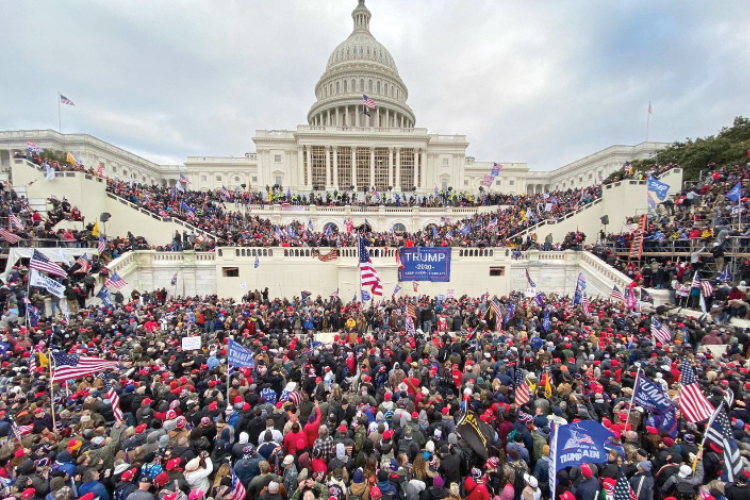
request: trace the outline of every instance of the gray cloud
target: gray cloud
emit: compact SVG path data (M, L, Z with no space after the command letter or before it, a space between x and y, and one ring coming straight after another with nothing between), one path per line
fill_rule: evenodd
M669 141L714 133L738 114L750 115L750 32L750 12L742 0L715 3L653 2L497 2L486 0L370 0L373 34L389 49L410 92L409 103L417 115L417 125L433 132L466 134L471 144L468 154L487 161L528 161L532 169L552 169L612 144L631 144L644 140L647 102L652 100L651 139ZM57 2L50 0L30 2L0 0L6 22L0 32L0 62L4 75L0 88L0 129L57 128L56 91L76 101L76 107L63 109L63 131L89 133L162 163L180 162L188 155L240 155L255 148L251 139L256 129L292 129L303 122L314 99L314 87L333 48L350 34L354 0L318 0L314 2L106 1Z

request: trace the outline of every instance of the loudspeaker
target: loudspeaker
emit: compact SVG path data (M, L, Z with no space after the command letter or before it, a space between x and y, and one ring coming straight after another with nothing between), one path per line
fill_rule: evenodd
M605 215L600 218L602 224L605 225L609 225L609 219L608 215Z
M102 213L101 212L99 219L102 222L106 222L111 218L111 214L106 212Z

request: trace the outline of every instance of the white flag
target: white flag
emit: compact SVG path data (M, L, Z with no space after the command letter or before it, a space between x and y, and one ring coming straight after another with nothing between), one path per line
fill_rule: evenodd
M36 269L32 269L30 286L36 286L44 288L54 295L61 298L64 296L65 286L50 278L39 273Z
M55 172L48 164L46 167L46 179L49 180L53 180L55 177Z

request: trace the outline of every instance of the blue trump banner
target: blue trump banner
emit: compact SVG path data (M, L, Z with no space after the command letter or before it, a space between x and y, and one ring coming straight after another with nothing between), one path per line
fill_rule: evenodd
M550 453L549 458L550 498L555 498L555 480L558 470L569 467L579 466L585 463L601 464L607 462L607 444L617 441L613 433L597 422L593 421L583 421L561 426L554 425L551 430Z
M450 281L451 248L444 248L414 247L416 248L401 248L398 250L401 264L401 269L399 269L399 281L421 281L444 282Z
M741 197L742 193L741 182L737 182L735 186L725 195L727 199L731 200L733 202L737 203Z
M670 188L671 187L667 184L659 181L653 177L649 177L648 181L647 186L648 191L652 191L656 193L657 197L662 201L664 201Z
M228 341L228 366L232 366L250 368L254 368L255 364L252 351L237 343L230 339Z
M673 438L673 439L677 437L679 426L679 424L676 418L676 409L673 407L662 414L655 414L649 417L646 421L646 425L657 429L657 431L661 432Z
M674 408L674 403L664 392L661 386L653 382L643 375L638 375L633 396L635 403L650 412L661 414L666 412Z

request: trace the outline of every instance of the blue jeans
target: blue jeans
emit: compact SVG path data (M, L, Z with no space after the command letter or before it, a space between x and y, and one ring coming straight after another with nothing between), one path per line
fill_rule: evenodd
M429 320L427 320L423 322L422 330L427 333L431 332L432 324L433 323Z
M51 314L53 315L55 314L55 310L56 308L61 316L63 313L62 309L61 309L59 301L52 301L51 304Z

